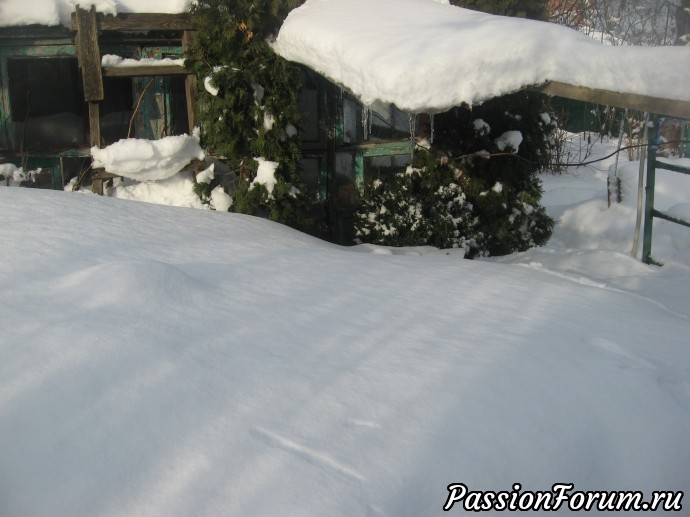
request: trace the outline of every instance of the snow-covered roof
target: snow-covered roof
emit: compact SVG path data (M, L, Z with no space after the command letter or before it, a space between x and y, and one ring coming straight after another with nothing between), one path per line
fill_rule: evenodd
M61 25L69 27L71 22L71 15L75 10L76 5L86 8L91 5L95 6L97 11L107 14L130 13L164 13L169 14L182 13L188 10L191 0L32 0L28 2L24 0L1 0L0 5L0 27L28 25L37 24L50 26Z
M497 96L551 81L590 88L690 102L690 47L617 47L605 46L574 30L546 22L490 15L449 5L447 0L308 0L305 4L291 12L282 27L272 48L282 57L308 66L351 91L366 104L375 106L377 102L391 103L408 112L443 111L463 103L476 104Z

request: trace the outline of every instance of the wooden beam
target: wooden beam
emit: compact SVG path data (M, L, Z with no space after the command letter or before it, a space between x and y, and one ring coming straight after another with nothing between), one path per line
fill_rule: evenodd
M29 25L29 26L0 27L0 39L5 40L22 39L26 39L30 40L35 39L61 39L65 38L71 40L72 35L70 30L62 26Z
M573 85L555 81L551 81L541 85L528 88L531 90L540 92L545 94L599 104L631 109L662 115L686 119L690 119L690 102L686 101L660 98L638 94L617 92Z
M89 122L89 140L91 148L95 146L100 147L101 142L100 121L100 107L98 102L88 102Z
M185 84L185 89L187 106L188 124L189 134L191 135L194 129L195 128L200 126L199 118L198 89L197 79L196 75L191 74L186 77ZM196 36L196 31L184 31L182 38L182 44L183 50L185 54Z
M158 76L189 75L189 71L181 65L165 65L163 66L151 65L149 66L129 66L103 67L102 70L103 76L108 77L131 77Z
M27 46L20 46L14 47L4 46L0 41L0 57L37 57L41 58L46 57L72 57L76 55L74 43L70 39L65 41L38 41L38 42L26 40L25 42Z
M120 31L179 30L181 31L193 29L190 15L188 13L174 14L152 13L121 13L115 16L97 13L97 29L103 31ZM74 13L72 16L72 26L73 30L78 30L78 20Z
M98 42L98 35L96 25L96 13L95 8L92 4L91 11L86 11L78 7L76 9L77 26L76 43L77 55L82 74L84 93L84 97L87 102L98 101L103 100L104 96L103 82L101 70L101 60Z

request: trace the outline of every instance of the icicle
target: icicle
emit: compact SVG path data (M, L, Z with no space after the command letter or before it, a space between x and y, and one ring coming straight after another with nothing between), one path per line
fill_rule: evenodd
M368 106L363 106L362 110L362 114L363 136L364 140L367 140L370 132L371 126L371 108Z
M431 114L430 117L430 144L433 144L434 140L434 133L435 129L434 124L434 114Z
M622 117L619 130L619 139L615 158L614 167L609 168L607 180L608 194L608 206L611 207L611 198L614 194L617 203L621 203L621 181L618 175L618 168L619 156L624 134L624 126L627 116L628 109L626 108Z

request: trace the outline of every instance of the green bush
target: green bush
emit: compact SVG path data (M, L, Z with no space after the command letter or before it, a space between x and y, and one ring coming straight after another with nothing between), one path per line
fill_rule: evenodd
M251 0L203 0L193 4L191 12L198 35L187 51L187 65L193 69L199 79L199 93L202 145L212 155L224 161L238 174L238 184L233 195L232 210L255 215L268 215L271 219L296 227L302 227L309 202L299 181L298 166L300 155L300 141L297 130L300 120L297 99L300 86L298 69L272 51L267 41L277 31L288 12L304 0L270 0L259 2ZM275 173L277 183L271 194L260 185L252 185L256 175L256 157L279 163Z

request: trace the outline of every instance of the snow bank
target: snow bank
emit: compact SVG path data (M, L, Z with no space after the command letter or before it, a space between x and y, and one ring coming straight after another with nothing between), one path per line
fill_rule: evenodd
M550 80L619 92L690 101L690 47L647 48L605 46L578 32L555 24L484 14L428 0L308 0L305 4L291 12L283 25L273 46L276 52L285 58L308 66L351 91L367 105L389 102L408 112L443 111L463 103L472 104Z
M571 170L563 175L543 175L544 193L541 203L558 222L548 246L556 249L577 250L584 249L619 252L625 254L631 253L635 226L639 161L627 161L623 153L618 168L618 175L622 184L622 202L608 207L606 182L610 168L614 166L615 156L590 166ZM690 266L690 229L667 221L654 218L652 256L666 264L673 262ZM684 207L690 202L690 176L661 169L656 169L655 208L687 217ZM616 150L616 142L594 143L592 159L607 155ZM690 159L673 159L672 163L686 167L690 166ZM641 258L641 239L636 258Z
M75 10L75 5L87 6L93 4L99 12L108 14L127 13L182 13L188 10L192 0L87 0L86 2L77 0L32 0L29 6L25 0L3 0L0 4L0 26L13 26L34 24L49 25L57 25L61 24L67 27L71 27L71 15Z
M549 490L554 482L573 482L576 490L642 490L686 490L690 484L690 380L689 314L688 269L653 268L617 254L590 253L588 259L564 252L542 256L543 267L462 260L441 254L406 256L359 253L324 243L269 221L242 215L189 211L99 197L22 189L0 189L0 242L4 243L0 272L0 464L0 514L42 516L102 515L381 516L421 517L442 515L448 484L462 482L474 490L510 490L517 481L527 490ZM570 260L568 275L546 270ZM608 285L612 276L629 281L626 288ZM662 286L673 304L657 300Z
M210 205L201 201L199 197L194 190L194 180L192 172L183 172L162 180L137 182L127 181L116 181L114 185L106 190L105 195L116 198L179 207L202 209L212 209L225 212L229 209L232 203L232 198L226 194L221 186L215 187L211 194Z
M130 139L124 139L102 149L94 146L91 150L94 168L104 168L109 172L125 177L141 181L166 179L176 174L194 159L203 160L205 155L200 146L200 139L198 129L191 135L179 135L166 137L158 140Z

